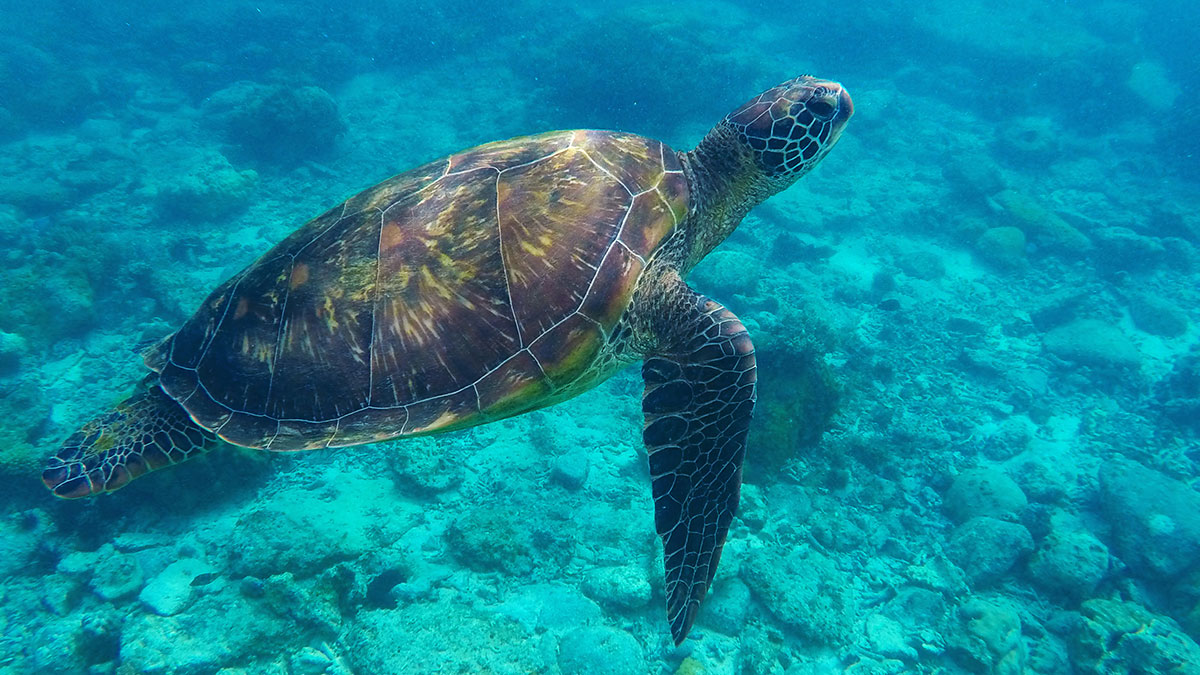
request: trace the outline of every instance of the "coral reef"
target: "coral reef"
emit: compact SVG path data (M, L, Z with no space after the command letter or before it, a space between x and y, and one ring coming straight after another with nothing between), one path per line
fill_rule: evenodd
M329 152L345 129L345 124L334 98L324 89L314 86L293 87L282 85L239 82L212 94L205 102L205 119L224 133L226 139L246 159L270 164L293 165L304 160L320 159Z
M154 187L157 210L160 218L169 221L177 219L188 221L216 220L235 214L247 206L258 177L254 170L235 170L223 155L215 153L197 158L195 168L187 174L165 177Z

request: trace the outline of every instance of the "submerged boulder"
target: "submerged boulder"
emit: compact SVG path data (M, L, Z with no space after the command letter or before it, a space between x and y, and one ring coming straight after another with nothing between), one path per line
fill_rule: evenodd
M788 552L760 549L750 553L741 568L741 577L760 603L780 621L807 638L820 642L841 643L849 639L857 604L856 593L849 575L839 569L832 559L813 549L798 549Z
M1053 329L1044 336L1043 343L1047 351L1063 360L1094 367L1122 369L1138 369L1142 363L1142 356L1138 348L1120 328L1096 319L1081 319Z
M1011 269L1024 267L1027 263L1026 258L1027 239L1024 233L1020 228L1010 226L988 228L977 240L975 246L976 253L985 261L1001 269Z
M1029 561L1029 580L1048 594L1078 600L1089 596L1107 573L1109 564L1109 555L1107 547L1087 530L1055 527L1041 542Z
M1118 554L1134 574L1158 581L1175 578L1196 567L1200 559L1200 493L1183 483L1159 472L1125 459L1113 459L1100 468L1100 505L1104 516L1112 528L1113 544Z
M646 672L646 665L641 646L633 636L625 631L610 626L592 626L575 629L564 636L559 643L558 664L563 675L619 675Z
M1023 525L983 516L966 521L954 531L947 547L947 553L951 560L964 571L969 581L976 586L994 583L1000 580L1023 558L1033 550L1033 537Z
M1027 505L1027 498L1018 484L1001 471L989 468L980 468L965 471L957 477L946 494L944 503L949 514L956 522L962 523L972 518L983 516L1013 521L1019 520Z

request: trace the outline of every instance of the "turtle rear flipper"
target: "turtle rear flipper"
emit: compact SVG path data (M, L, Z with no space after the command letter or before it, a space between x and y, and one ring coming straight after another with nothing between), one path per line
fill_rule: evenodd
M668 618L676 646L682 643L693 625L699 605L712 582L739 497L746 440L756 396L756 370L754 349L745 327L730 310L690 289L676 275L664 292L662 310L654 329L659 342L659 352L646 358L643 366L645 427L643 435L652 479L656 529L663 542Z
M55 495L65 498L77 498L116 490L144 473L178 463L202 453L215 443L215 436L195 424L181 406L155 384L118 404L115 409L90 421L65 441L56 454L48 462L42 476L44 483Z

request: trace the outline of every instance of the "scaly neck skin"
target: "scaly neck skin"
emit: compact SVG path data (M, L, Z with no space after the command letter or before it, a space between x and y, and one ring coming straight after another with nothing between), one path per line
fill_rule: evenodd
M730 235L749 211L778 190L755 166L749 150L742 145L734 130L721 123L707 134L695 149L678 154L689 184L691 205L686 236L685 258L681 263L680 273L685 275L701 260Z

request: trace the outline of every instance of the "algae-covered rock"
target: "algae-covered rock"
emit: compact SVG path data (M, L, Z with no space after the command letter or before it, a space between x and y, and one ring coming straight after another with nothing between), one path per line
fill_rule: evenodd
M306 646L291 656L290 660L291 670L291 675L327 675L331 669L335 667L335 663L329 654L313 646Z
M559 584L534 584L520 589L496 609L497 613L514 620L530 632L559 632L599 620L604 613L597 604L574 588Z
M945 276L946 269L944 252L929 248L912 248L914 249L897 252L894 259L895 265L908 276L918 279L927 280L935 280Z
M1200 647L1171 619L1153 613L1136 603L1105 599L1092 599L1083 603L1080 610L1081 619L1077 625L1069 645L1074 666L1080 672L1098 675L1113 673L1143 673L1147 675L1194 675L1200 673Z
M22 361L29 348L27 341L21 335L7 332L0 330L0 378L17 373Z
M1036 438L1030 441L1029 450L1010 467L1013 475L1031 502L1047 505L1054 504L1068 504L1079 498L1084 484L1090 481L1074 455L1051 442Z
M1154 395L1163 415L1174 423L1200 433L1200 345L1193 345L1192 349L1186 354L1177 359L1170 373L1156 384Z
M1109 460L1100 469L1100 505L1104 516L1112 529L1113 543L1118 554L1134 574L1158 581L1176 577L1196 567L1200 559L1200 494L1186 484L1134 462L1120 458Z
M830 643L842 643L848 640L856 608L856 600L851 577L839 569L832 559L813 549L800 548L790 551L778 551L762 548L749 554L741 566L741 577L761 604L779 620L808 640Z
M1051 330L1043 337L1043 344L1048 352L1064 360L1087 366L1117 369L1138 369L1142 362L1142 355L1137 347L1120 328L1097 319L1081 319Z
M907 567L905 574L914 585L934 591L949 596L960 594L967 591L967 580L965 572L945 556L929 556Z
M216 672L223 667L243 663L255 656L269 654L273 656L284 649L290 641L306 642L301 630L291 621L279 619L261 605L238 597L231 587L224 593L202 597L186 611L172 616L161 616L151 613L137 613L128 620L121 635L120 662L132 672L169 675L199 675Z
M1023 675L1026 653L1022 640L1022 622L1016 610L1007 603L972 597L964 601L957 610L958 626L947 637L947 647L951 654L968 665L970 671L988 673L994 675Z
M230 569L235 574L264 578L286 571L302 578L313 575L342 561L352 560L375 548L377 539L390 541L413 525L418 514L401 509L401 504L385 503L396 508L383 509L361 501L357 496L346 497L337 503L324 499L316 492L298 490L275 495L272 500L242 516L237 522L237 544L230 554ZM382 489L386 482L378 479L363 489L369 492Z
M1093 236L1097 247L1095 258L1097 267L1103 270L1114 271L1120 270L1134 272L1151 270L1163 263L1167 257L1165 247L1158 239L1142 235L1126 227L1112 226L1095 229Z
M620 609L632 609L645 606L650 600L651 588L645 569L634 566L609 566L591 569L584 577L583 590L587 595L603 605Z
M1189 323L1187 315L1183 310L1164 299L1148 294L1134 294L1128 298L1128 306L1131 318L1137 328L1151 334L1169 338L1179 337L1187 331Z
M551 477L557 483L570 490L578 490L583 486L587 479L589 468L589 462L588 453L581 449L574 449L556 458L552 464Z
M12 574L31 573L37 570L29 569L39 549L52 534L48 518L39 511L28 511L14 516L0 517L0 580Z
M576 629L564 635L559 644L558 663L562 675L621 675L646 672L646 665L642 647L632 635L625 631L607 626L590 626Z
M1094 247L1090 239L1076 228L1026 194L1013 190L1005 190L996 194L993 198L1002 207L1012 226L1021 229L1038 247L1068 258L1080 258L1091 252Z
M111 608L105 608L87 613L80 619L79 630L76 639L77 654L86 664L105 664L117 661L119 653L124 618Z
M143 571L136 557L132 555L119 552L110 544L104 544L92 557L92 565L90 585L93 591L103 599L113 601L135 594L141 589L144 583Z
M458 561L477 571L502 571L509 574L527 573L533 567L533 549L527 524L520 517L517 512L507 508L483 507L469 511L446 529L445 538L448 548Z
M1095 294L1087 291L1073 288L1058 291L1036 301L1030 310L1030 318L1035 326L1039 331L1046 332L1079 318L1084 314L1094 310Z
M752 292L757 281L762 276L756 271L762 267L762 261L740 250L716 250L706 258L697 272L707 286L726 294L747 294Z
M984 153L968 153L962 154L954 153L942 167L942 175L949 186L962 196L981 200L1007 188L1004 178L992 157Z
M942 594L925 588L910 586L901 588L897 591L896 595L882 607L882 614L898 621L910 627L931 627L941 622L946 612L946 602Z
M461 484L464 476L464 465L441 447L436 438L420 438L406 439L399 443L389 443L383 451L386 464L397 487L406 492L415 492L419 495L430 496L444 492Z
M1011 226L1002 226L987 229L980 235L975 244L975 252L984 260L1002 269L1022 268L1027 264L1026 255L1026 238L1024 233L1021 229Z
M267 607L278 617L285 619L303 629L308 630L327 638L337 635L342 623L338 592L328 572L316 580L299 581L289 571L269 577L261 583L262 599Z
M715 582L709 598L704 603L704 610L698 619L702 625L711 626L717 630L729 635L738 635L746 623L752 599L750 589L740 578L728 578Z
M94 324L96 317L93 288L86 273L69 260L50 274L40 274L31 265L9 271L4 282L5 297L9 302L0 303L0 330L23 335L33 351L65 338L78 338L85 334ZM73 253L90 256L93 252L75 248Z
M917 650L909 644L910 634L900 622L881 614L876 613L868 617L865 624L865 635L868 643L871 647L872 651L883 656L910 662L915 661L918 656Z
M1007 122L1005 132L996 136L997 151L1011 160L1021 160L1041 165L1061 155L1061 146L1062 132L1054 120L1048 117L1018 117Z
M1061 595L1073 600L1088 597L1107 573L1109 564L1108 548L1088 531L1080 529L1068 529L1056 527L1041 541L1029 562L1028 570L1031 582L1050 595Z
M985 516L1013 521L1019 520L1027 505L1027 498L1017 483L1000 470L992 468L978 468L965 471L956 477L945 497L944 504L950 516L958 523L963 523L972 518Z
M1001 579L1021 560L1033 550L1033 539L1028 530L1022 525L987 517L977 517L969 520L955 529L946 549L948 555L965 573L972 585L983 585L993 583Z

